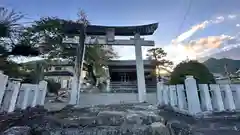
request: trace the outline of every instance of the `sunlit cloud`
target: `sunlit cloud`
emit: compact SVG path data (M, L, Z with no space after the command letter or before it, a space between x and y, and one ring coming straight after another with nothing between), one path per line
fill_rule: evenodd
M236 18L238 16L234 14L230 14L226 16L219 16L214 18L210 20L206 20L200 23L193 26L188 30L179 35L176 39L173 39L170 45L164 48L169 55L169 59L171 59L175 62L177 63L183 61L181 60L186 60L186 58L193 59L197 59L200 57L211 55L216 52L217 49L218 51L219 52L227 50L225 46L226 42L231 42L237 37L227 36L229 35L209 36L193 40L191 40L187 42L185 41L187 40L191 37L197 32L204 29L210 25L215 24L219 24L227 20ZM236 47L236 44L232 45L229 46ZM237 24L236 27L240 27L240 24ZM228 49L230 48L232 47L228 47Z
M207 25L209 22L210 21L205 21L201 23L194 26L189 30L179 35L176 39L171 42L174 44L176 44L181 42L190 37L199 30L204 29Z
M219 47L215 48L202 49L204 50L200 53L197 53L198 57L213 57L218 56L218 58L227 57L231 58L229 57L234 56L238 56L238 54L231 54L232 50L233 50L240 47L240 41L239 34L234 35L236 36L227 36L220 38L221 43ZM237 52L235 51L234 51L235 53Z
M234 14L228 14L230 15L218 16L216 17L202 22L195 25L194 25L171 41L172 42L168 45L164 45L163 48L167 54L167 59L171 60L176 64L177 64L183 60L186 60L187 58L192 59L197 59L201 57L210 56L215 53L218 53L229 50L229 49L239 47L239 43L235 43L236 36L222 35L211 36L201 37L201 38L188 41L194 34L205 29L211 25L218 24L220 24L226 21L230 21L238 17L238 15ZM126 47L122 47L117 49L116 50L121 53L120 56L124 56L120 59L134 59L135 57L135 52L134 47L130 48ZM142 50L143 54L143 58L147 58L145 56L148 48L143 48ZM153 36L151 40L155 40L158 38ZM236 24L236 27L240 27L240 24Z
M163 47L163 49L166 53L167 52L166 60L167 59L172 60L175 65L179 63L183 60L185 60L189 57L191 57L191 55L189 51L182 45L180 44L176 45L167 45Z
M210 36L203 38L201 38L197 40L192 40L186 45L185 46L186 48L196 51L196 52L205 50L206 49L213 49L221 47L222 43L227 40L233 39L233 37L226 35L222 35L218 36Z
M200 58L210 56L216 53L218 53L226 51L240 46L237 44L236 36L222 35L218 35L220 36L212 36L201 38L194 40L192 40L186 43L180 43L176 45L173 45L165 46L163 49L167 52L168 56L167 58L171 60L175 63L175 65L184 60L188 59L197 60Z
M213 24L217 24L221 23L226 19L222 16L219 16L215 18L215 19L203 21L202 23L198 24L195 25L190 28L192 29L190 29L185 32L184 32L177 37L176 39L172 40L172 44L177 44L189 38L194 35L194 34L200 30L205 29L208 25Z

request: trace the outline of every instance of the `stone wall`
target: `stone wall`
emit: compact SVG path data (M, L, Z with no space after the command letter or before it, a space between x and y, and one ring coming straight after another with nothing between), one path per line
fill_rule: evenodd
M28 107L36 107L37 105L42 106L44 105L45 97L47 89L47 82L45 81L40 81L39 84L34 84L22 83L21 85L20 81L16 81L8 80L8 76L5 75L0 73L0 113L3 112L9 112L7 113L13 112L17 109L25 110Z
M175 110L184 113L192 115L203 115L215 112L235 111L240 109L240 85L238 84L197 84L195 79L191 76L187 76L185 80L184 84L170 85L165 85L161 82L160 81L157 85L157 89L158 101L159 105L163 106L167 106L171 107Z

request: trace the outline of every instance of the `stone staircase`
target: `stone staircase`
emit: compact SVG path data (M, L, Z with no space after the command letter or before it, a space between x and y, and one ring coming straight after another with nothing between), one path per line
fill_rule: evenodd
M113 82L113 80L110 84L110 87L111 91L116 92L120 92L120 93L124 92L131 93L137 93L138 88L137 87L137 83L136 81L126 82ZM156 84L151 82L147 83L146 84L146 91L149 92L156 92Z

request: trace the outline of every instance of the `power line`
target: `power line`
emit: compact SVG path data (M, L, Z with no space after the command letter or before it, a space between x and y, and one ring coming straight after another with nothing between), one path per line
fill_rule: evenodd
M176 38L178 37L178 36L181 32L183 26L185 22L185 20L186 20L191 8L192 4L192 1L194 0L189 0L189 4L187 10L185 14L182 22L179 27Z

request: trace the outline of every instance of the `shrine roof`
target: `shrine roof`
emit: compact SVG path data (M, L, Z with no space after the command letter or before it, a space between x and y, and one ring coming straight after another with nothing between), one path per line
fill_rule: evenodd
M152 35L158 27L158 23L153 23L151 24L144 25L132 26L111 26L93 25L88 25L86 29L86 34L89 35L97 35L102 36L106 35L106 31L109 29L114 29L115 33L115 36L132 36L136 33L138 33L143 36L144 35ZM80 29L81 29L81 24L77 23L69 23L67 22L63 24L64 26L64 30L66 34L78 34Z

